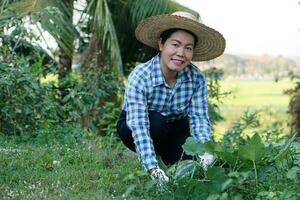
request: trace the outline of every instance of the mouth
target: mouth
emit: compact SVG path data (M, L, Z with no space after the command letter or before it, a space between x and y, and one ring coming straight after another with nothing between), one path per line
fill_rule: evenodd
M175 65L179 66L183 64L185 62L183 60L175 59L171 59L171 60Z

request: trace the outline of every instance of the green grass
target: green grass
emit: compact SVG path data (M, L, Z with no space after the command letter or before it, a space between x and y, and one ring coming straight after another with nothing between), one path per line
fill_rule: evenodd
M221 86L223 91L232 91L232 95L228 98L224 100L224 104L227 106L256 107L255 108L269 107L273 107L286 109L289 101L289 97L282 92L293 87L293 83L289 81L281 81L277 82L271 81L245 81L231 80L221 81Z
M135 155L131 152L123 147L117 140L113 140L113 143L109 143L109 138L100 138L96 136L91 137L74 141L74 137L70 136L63 139L49 138L47 144L42 142L35 138L25 138L22 136L5 136L0 133L0 199L14 199L18 200L29 199L89 199L109 200L113 199L120 200L128 199L133 200L147 199L160 200L176 199L180 200L185 198L184 194L188 193L189 189L195 192L195 187L202 182L200 178L189 182L188 179L175 183L169 187L170 191L164 192L159 192L154 188L149 189L150 178L145 172L141 171L140 165ZM287 184L285 176L278 181L276 177L279 173L272 176L273 179L268 182L262 182L259 187L255 186L253 180L236 187L233 184L231 194L243 193L245 198L250 192L252 196L256 196L258 192L263 191L265 196L275 191L277 196L281 195L281 188L284 188L295 197L299 180ZM250 191L246 191L245 184L248 185ZM239 176L243 173L234 172ZM238 179L242 180L242 176Z
M21 141L19 136L5 136L0 134L0 199L121 199L131 181L124 181L125 177L134 172L141 170L140 165L135 155L131 152L122 148L121 143L115 143L115 146L107 145L107 141L103 141L103 138L92 138L90 141L85 139L79 142L67 142L73 139L71 136L61 143L54 138L49 140L50 144L43 144L32 138L27 141ZM130 196L134 199L134 193Z
M217 138L222 137L226 130L230 129L233 123L239 119L245 111L249 110L252 111L258 111L263 126L267 127L273 123L277 122L281 122L285 128L285 132L289 131L288 125L289 121L289 116L287 113L289 100L289 96L284 94L284 91L293 87L293 82L289 81L281 81L277 82L271 81L250 81L230 80L220 81L221 89L224 92L230 92L232 93L222 100L224 104L220 106L220 110L222 115L225 119L223 122L219 122L216 127L214 134Z

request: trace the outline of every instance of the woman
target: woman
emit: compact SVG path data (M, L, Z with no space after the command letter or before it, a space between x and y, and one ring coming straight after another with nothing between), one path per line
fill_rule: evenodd
M117 126L117 131L121 139L126 146L133 151L137 152L144 169L150 173L152 178L156 178L163 182L169 180L164 171L159 168L156 156L158 154L166 165L172 164L181 159L191 159L191 157L183 153L182 147L187 137L192 136L199 142L205 142L212 139L211 132L211 127L208 115L207 106L207 95L205 79L203 75L198 68L191 63L191 61L206 61L217 57L223 53L225 48L225 40L221 34L199 22L195 16L185 12L176 12L170 15L162 15L149 17L141 22L136 29L135 33L138 40L143 43L160 51L159 53L146 63L139 64L131 73L128 78L122 110ZM205 167L213 161L212 155L206 153L201 157Z

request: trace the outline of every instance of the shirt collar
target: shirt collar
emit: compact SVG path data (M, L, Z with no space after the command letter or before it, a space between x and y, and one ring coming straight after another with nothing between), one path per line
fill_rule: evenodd
M160 85L164 84L164 79L160 66L160 54L157 54L156 56L152 58L152 66L153 64L152 73L152 82L154 87Z
M178 76L177 80L181 82L187 82L192 81L191 72L192 64L190 64L183 69L183 70L178 72Z
M152 66L153 64L152 73L152 82L154 87L165 83L164 77L161 70L160 65L160 54L158 54L152 58ZM187 82L192 81L191 74L191 72L192 64L190 64L182 70L178 72L177 81L182 82Z

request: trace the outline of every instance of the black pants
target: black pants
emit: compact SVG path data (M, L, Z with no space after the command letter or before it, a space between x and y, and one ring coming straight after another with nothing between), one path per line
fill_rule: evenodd
M150 131L150 135L152 139L156 155L161 156L162 160L166 165L173 164L177 161L181 159L185 160L186 159L192 159L192 156L189 156L183 153L182 145L184 144L186 139L190 136L189 122L187 117L167 124L165 117L159 113L154 111L149 111ZM134 145L132 134L126 123L126 112L122 111L119 118L117 125L117 132L120 137L122 141L130 150L135 151L135 143Z

